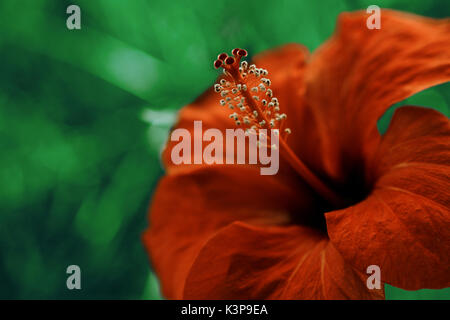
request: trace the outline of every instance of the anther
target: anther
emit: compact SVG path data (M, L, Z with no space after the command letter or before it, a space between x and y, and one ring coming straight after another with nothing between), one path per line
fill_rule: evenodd
M233 113L228 116L233 119L238 120L238 116L236 112Z
M261 81L268 86L272 85L271 84L271 83L270 79L264 78L262 78Z

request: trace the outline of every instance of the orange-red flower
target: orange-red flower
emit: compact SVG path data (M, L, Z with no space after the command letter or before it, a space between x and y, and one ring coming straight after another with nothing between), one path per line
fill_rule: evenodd
M386 10L381 12L381 30L366 29L366 13L345 13L340 16L335 35L311 56L303 46L292 44L260 54L253 59L253 63L270 71L271 87L285 113L287 125L292 131L286 146L290 151L281 160L279 173L274 176L261 176L257 166L241 165L173 165L170 160L170 141L162 157L168 173L160 182L150 208L150 227L143 238L161 284L164 297L175 299L384 299L384 288L369 290L366 285L368 265L380 265L382 281L404 289L441 288L450 286L449 260L450 244L450 126L448 118L430 109L407 106L397 110L386 133L380 137L376 124L381 115L393 104L417 92L450 79L450 20L437 20ZM177 127L192 129L194 120L203 120L203 128L232 128L227 109L219 106L219 98L212 88L193 103L182 109ZM329 197L320 186L305 177L305 172L317 178L338 200ZM304 163L306 171L293 164L296 160Z

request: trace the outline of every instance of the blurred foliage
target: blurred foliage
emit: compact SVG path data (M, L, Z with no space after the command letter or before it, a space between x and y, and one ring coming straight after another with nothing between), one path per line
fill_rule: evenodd
M68 299L79 298L160 299L158 285L140 240L141 233L147 226L146 212L155 184L163 172L159 160L159 153L178 109L193 99L211 85L217 73L210 65L217 53L236 47L244 47L254 53L289 42L299 42L314 50L333 33L336 17L340 12L365 8L374 2L361 0L333 1L169 1L165 0L27 1L1 0L0 7L0 142L2 152L0 163L0 298ZM377 1L378 5L435 17L449 16L450 2L442 0L391 0ZM410 98L409 103L435 107L448 115L450 103L449 85L442 85ZM387 298L450 298L449 289L408 292L388 286ZM66 290L66 267L71 264L80 265L82 272L82 290ZM66 7L71 4L80 5L82 12L82 29L69 31L66 27ZM380 130L385 130L391 115L391 110L380 120Z

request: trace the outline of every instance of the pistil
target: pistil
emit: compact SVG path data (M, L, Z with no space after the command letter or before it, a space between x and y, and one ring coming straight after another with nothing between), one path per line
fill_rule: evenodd
M280 111L280 105L271 88L271 81L267 77L268 71L262 68L258 68L254 65L250 65L245 61L240 62L243 57L247 56L247 51L242 49L237 48L232 51L233 56L229 56L225 53L220 54L213 64L216 69L222 67L224 76L214 87L215 91L221 95L220 105L228 107L234 111L230 116L235 122L237 126L242 126L246 127L246 132L250 134L257 134L258 129L276 129L280 131L279 141L280 147L280 154L301 177L319 194L335 206L343 206L343 200L314 174L294 152L287 143L286 139L291 132L291 128L284 128L285 120L288 116ZM275 147L270 142L270 137L267 137L268 144L266 147Z

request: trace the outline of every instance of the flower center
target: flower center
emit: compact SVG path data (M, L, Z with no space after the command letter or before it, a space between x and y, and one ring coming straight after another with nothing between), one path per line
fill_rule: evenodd
M285 120L288 116L284 113L281 113L279 103L273 92L270 88L272 82L267 77L268 71L261 68L257 68L254 64L248 65L247 61L240 61L243 57L247 56L247 51L242 49L237 48L232 50L232 57L224 53L219 54L217 60L213 61L216 69L222 67L224 75L214 87L214 90L221 95L220 104L233 110L229 117L234 120L237 126L244 126L247 133L252 134L257 134L258 129L278 129L280 133L279 141L280 147L280 154L303 179L319 194L335 206L340 207L344 206L343 200L331 189L318 178L299 158L288 145L286 140L291 132L291 128L285 128ZM267 136L268 146L272 146L269 135Z

